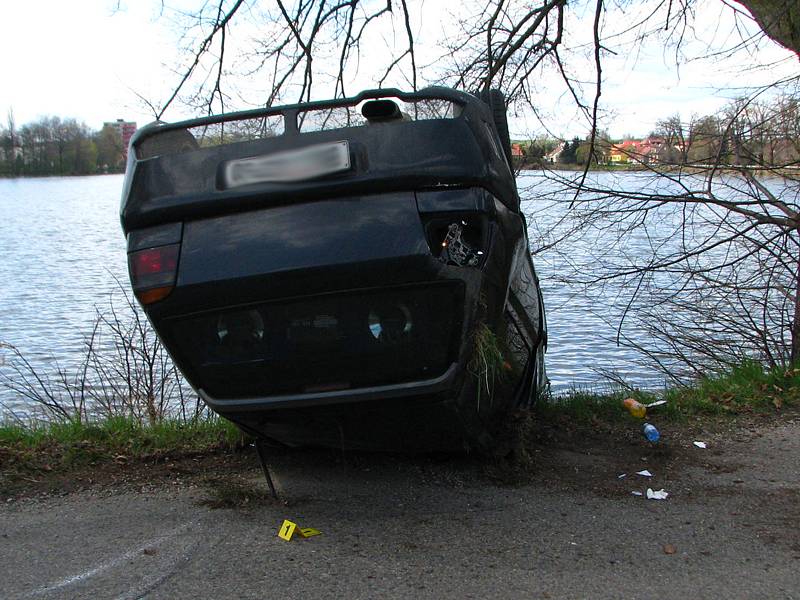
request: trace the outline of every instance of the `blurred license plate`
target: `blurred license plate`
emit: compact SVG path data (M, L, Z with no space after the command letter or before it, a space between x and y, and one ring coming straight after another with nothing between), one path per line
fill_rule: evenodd
M337 141L298 149L254 157L229 161L223 166L223 184L228 188L260 183L283 183L301 181L348 170L351 166L348 141Z

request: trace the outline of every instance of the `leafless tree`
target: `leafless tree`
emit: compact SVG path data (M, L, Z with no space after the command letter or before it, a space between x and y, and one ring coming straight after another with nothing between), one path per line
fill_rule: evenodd
M641 160L641 187L603 185L588 172L599 143L597 123L601 108L604 57L656 38L680 60L684 40L693 32L696 0L654 0L642 3L602 0L568 3L564 0L509 0L469 1L459 4L456 32L440 40L443 55L426 65L415 44L415 28L427 9L425 3L409 0L304 0L267 2L220 0L185 15L188 59L169 98L157 105L159 118L177 100L207 112L226 110L229 99L246 95L237 85L237 76L263 82L255 106L290 100L306 101L318 94L346 96L348 83L366 57L382 64L379 86L399 77L415 90L423 79L472 91L501 88L515 107L538 113L535 97L540 76L549 70L560 77L561 93L568 97L589 132L585 168L573 178L552 174L565 196L564 217L541 246L552 252L577 235L602 234L594 264L607 263L603 275L584 273L586 284L616 286L623 301L619 324L619 342L640 344L625 335L627 323L634 319L674 356L697 369L754 356L776 366L800 359L800 253L798 249L798 186L789 160L754 172L752 165L767 167L763 154L793 156L788 147L798 139L794 131L758 140L753 137L771 117L757 113L753 105L763 89L729 108L729 114L694 118L686 125L674 117L660 124L667 152L656 161ZM773 0L744 0L724 4L736 13L739 37L733 47L750 47L766 35L800 55L800 20L796 4ZM248 49L239 48L234 69L228 45L235 29L240 36L247 25L252 34ZM611 5L641 15L616 28L603 17ZM797 112L797 94L791 91L797 79L778 82L787 90L786 113ZM403 41L375 47L375 36L380 30ZM630 239L639 240L647 258L625 252ZM665 365L663 354L644 347L651 357ZM671 318L678 313L688 315L681 320Z
M685 162L641 160L637 172L593 177L580 181L578 176L552 173L563 187L561 231L543 234L573 240L583 238L592 260L566 256L574 268L568 275L572 283L577 279L604 297L618 298L617 317L618 342L636 347L671 376L701 372L753 358L773 367L785 367L800 360L800 164L800 154L784 151L784 161L776 161L774 151L765 156L786 133L793 114L781 108L792 103L781 98L773 108L750 99L734 100L719 116L693 120L690 128L670 118L672 131L690 131ZM713 124L714 134L697 123Z
M180 375L149 323L131 296L119 285L109 298L107 306L96 307L96 317L85 339L82 357L79 362L69 367L56 364L52 373L34 365L13 345L0 342L0 348L7 357L0 373L0 384L43 412L48 420L85 422L97 418L126 417L139 423L153 425L168 417L191 421L204 414L205 408Z

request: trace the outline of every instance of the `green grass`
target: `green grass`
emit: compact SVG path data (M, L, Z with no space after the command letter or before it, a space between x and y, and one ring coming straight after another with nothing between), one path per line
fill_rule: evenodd
M622 406L622 400L632 394L620 392L594 392L590 390L572 390L566 394L554 396L540 401L536 408L538 414L546 419L562 417L567 417L572 421L582 424L586 424L598 419L609 421L621 420L628 414ZM636 394L638 400L643 400L643 394Z
M21 470L68 470L72 467L112 461L122 457L126 460L144 460L238 449L247 441L235 426L223 419L211 418L187 423L171 420L152 426L144 426L126 418L113 418L102 422L88 423L69 422L32 425L8 424L0 425L0 469ZM598 421L612 423L633 419L622 406L623 398L632 397L644 403L665 399L667 404L655 410L659 420L681 422L693 417L775 414L783 409L800 405L800 368L766 370L754 362L748 362L723 374L699 379L693 386L669 389L660 393L624 390L603 393L581 390L543 400L537 407L537 417L556 420L565 419L579 425L595 425ZM475 339L480 349L480 386L502 375L502 351L496 339L489 335ZM231 495L250 498L237 488Z
M693 387L672 390L665 395L668 402L690 414L707 412L716 413L768 413L795 405L800 397L800 368L787 368L765 369L757 362L747 362L721 375L702 378Z
M481 323L476 329L473 335L475 352L470 365L470 370L486 385L487 382L492 382L502 374L506 361L498 338L486 324Z
M224 419L212 418L186 423L170 420L151 426L143 426L132 420L124 418L112 418L105 421L90 423L69 422L27 426L15 424L0 425L0 450L12 455L16 461L33 465L38 462L64 467L106 460L110 461L121 455L129 459L141 459L166 454L190 454L222 449L232 449L243 444L242 434L234 425Z
M692 386L671 388L660 393L624 390L600 393L584 390L575 390L567 394L553 397L539 404L538 412L546 418L568 417L579 423L589 423L597 420L614 422L632 418L622 405L623 398L632 397L643 403L666 400L667 404L656 409L659 418L679 422L695 416L709 416L749 414L770 414L787 407L797 406L800 398L800 368L786 369L765 369L757 362L747 362L722 374L700 378Z

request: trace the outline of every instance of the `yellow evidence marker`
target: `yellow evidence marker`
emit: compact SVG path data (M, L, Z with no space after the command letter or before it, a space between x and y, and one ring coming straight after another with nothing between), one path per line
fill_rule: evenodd
M307 538L322 534L320 531L312 528L299 528L296 523L288 520L284 520L278 532L278 537L286 541L290 541L295 534L297 534L303 538Z

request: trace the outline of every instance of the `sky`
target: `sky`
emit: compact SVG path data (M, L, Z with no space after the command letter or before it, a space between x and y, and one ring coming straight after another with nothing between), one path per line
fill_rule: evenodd
M12 111L18 125L49 115L77 118L96 130L106 121L121 118L143 124L154 119L139 97L163 100L180 78L175 71L186 55L180 53L181 41L169 15L160 14L160 2L147 0L41 0L3 3L3 20L16 25L4 28L0 41L4 85L0 91L0 116ZM603 126L616 138L627 134L643 136L653 129L657 120L678 113L685 119L717 110L730 98L742 93L744 84L755 85L772 77L797 73L799 63L794 55L770 42L753 51L714 61L682 59L678 70L672 49L668 45L643 44L635 54L616 48L617 55L607 54L604 61ZM719 0L698 0L697 30L687 38L684 49L689 58L726 48L733 23L732 11ZM536 105L548 117L549 132L562 137L586 134L587 128L564 93L544 75ZM426 19L412 24L421 47L422 61L438 52L429 42L440 37L442 29L456 22L450 3L426 0ZM523 111L511 118L512 138L542 132L530 114ZM590 29L587 16L578 19L567 45L578 55ZM368 68L363 68L347 90L356 91L356 86L375 87ZM609 8L606 18L611 25L632 18L629 7L624 15ZM168 121L193 116L189 110L178 106L167 115ZM770 64L769 69L754 69L742 74L743 65ZM194 0L172 0L191 8ZM369 64L369 54L362 61Z

